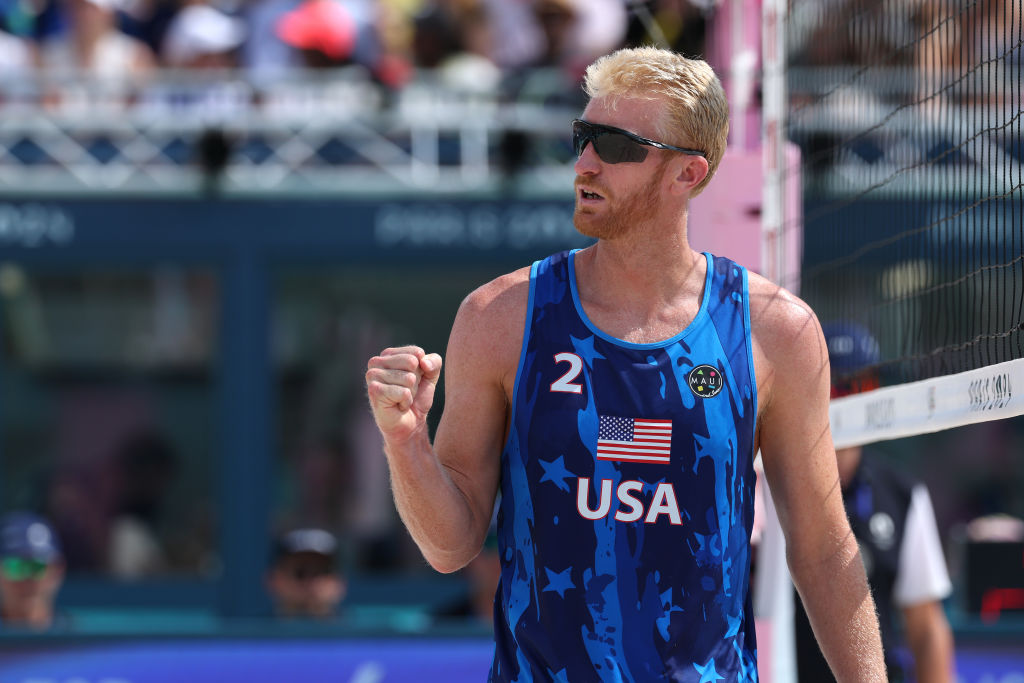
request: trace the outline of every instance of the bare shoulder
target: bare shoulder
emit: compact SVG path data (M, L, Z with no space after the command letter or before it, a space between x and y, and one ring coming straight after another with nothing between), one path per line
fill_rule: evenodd
M530 267L527 266L498 277L473 290L461 303L452 331L448 349L449 359L457 364L465 363L476 372L484 372L490 376L495 370L503 385L508 380L513 380L519 357L528 304ZM449 371L458 369L449 364Z
M525 319L529 288L530 267L524 267L496 278L480 286L467 295L460 305L455 324L457 328L461 328L479 341L491 338L503 339L511 329L521 329Z
M751 273L749 277L751 332L759 389L767 389L770 396L772 386L787 379L803 378L806 382L809 373L820 374L823 369L827 371L827 352L817 316L807 303L789 291L759 275Z

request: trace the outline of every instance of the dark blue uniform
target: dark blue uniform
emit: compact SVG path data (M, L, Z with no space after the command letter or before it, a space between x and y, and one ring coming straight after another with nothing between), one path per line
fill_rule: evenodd
M752 357L746 270L729 260L707 255L707 277L700 309L691 325L670 339L655 344L634 344L611 337L589 322L579 302L571 251L541 260L532 266L524 343L516 379L509 437L503 453L498 529L502 568L495 609L496 651L491 673L492 681L757 681L756 648L749 590L749 539L753 516L756 385Z

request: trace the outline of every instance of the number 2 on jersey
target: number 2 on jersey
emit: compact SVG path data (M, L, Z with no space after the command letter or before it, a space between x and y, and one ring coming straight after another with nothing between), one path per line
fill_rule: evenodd
M564 374L550 385L551 392L564 392L578 394L582 394L582 385L572 381L582 372L583 366L583 361L578 355L568 352L562 352L554 355L554 359L557 363L568 362L570 367Z

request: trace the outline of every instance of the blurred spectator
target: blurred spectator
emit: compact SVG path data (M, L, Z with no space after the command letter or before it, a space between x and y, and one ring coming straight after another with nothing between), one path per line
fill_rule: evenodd
M857 446L838 449L836 454L843 499L854 535L857 539L878 613L889 680L894 683L910 680L944 683L953 680L953 639L941 602L952 590L928 490L923 484L893 469L886 460ZM876 367L880 359L878 343L865 327L852 322L840 321L823 325L832 371L832 398L879 387ZM813 683L834 680L816 642L800 600L795 600L796 652L799 681ZM905 662L903 645L909 649L914 661Z
M250 37L243 50L243 64L259 81L278 76L294 68L333 68L358 65L377 81L391 87L399 86L408 76L408 68L385 50L377 30L377 3L367 0L256 0L248 4L245 15L249 25Z
M120 445L114 455L114 500L109 535L108 564L110 572L116 577L134 579L161 573L168 569L168 561L159 528L163 505L170 485L177 471L178 456L169 443L159 432L144 430L126 438Z
M532 8L534 16L540 28L545 39L544 44L536 63L540 65L555 66L572 57L570 52L571 48L572 30L579 17L574 0L534 0Z
M10 34L0 28L0 107L9 106L15 103L33 101L32 92L33 92L32 77L34 77L34 56L31 45L26 39Z
M490 57L490 49L492 28L486 7L481 0L464 0L458 3L428 2L413 19L412 60L417 68L434 70L442 84L457 90L486 93L496 93L502 77L501 71Z
M278 537L273 544L272 555L266 576L266 584L276 615L286 618L304 618L325 619L337 616L339 607L345 596L347 585L339 565L337 540L333 534L321 528L299 528L287 532Z
M44 630L54 627L58 620L55 610L55 600L65 576L65 566L60 543L51 525L42 517L25 511L7 513L0 522L0 617L4 626Z
M280 17L276 24L276 35L286 44L300 52L302 65L313 68L325 68L343 66L353 63L360 28L349 10L337 0L304 0L300 5Z
M621 47L626 36L627 16L621 0L532 0L531 11L534 21L542 35L541 48L533 61L533 65L562 67L581 77L587 65L600 56Z
M32 68L33 58L32 52L29 42L22 38L11 34L0 28L0 93L8 80L15 76L20 76L28 74Z
M248 38L242 47L241 62L255 80L260 82L280 76L289 69L297 65L298 57L291 48L277 37L275 27L276 21L295 4L295 0L249 0L242 10L242 17L246 22L248 30Z
M147 44L119 30L116 8L121 0L61 0L60 7L66 11L67 30L51 33L43 39L39 48L39 62L46 85L44 100L48 105L67 111L89 107L95 110L120 111L135 95L135 89L156 66L155 56Z
M650 44L662 44L688 57L708 59L705 49L705 41L709 18L721 0L631 0L628 4L629 18L625 44L629 46L638 46Z
M63 0L68 22L67 35L58 34L51 36L42 43L40 54L41 65L47 70L62 73L74 73L80 70L91 76L117 79L138 76L151 70L156 64L153 53L145 43L122 32L118 26L116 10L120 0Z
M139 39L147 45L154 54L159 54L169 24L182 8L195 0L122 0L118 8L119 26L125 33Z
M245 40L246 28L244 21L229 15L207 4L193 4L183 7L171 20L163 40L160 55L165 65L175 68L196 69L233 69L238 63L236 52Z
M520 68L535 59L542 49L540 32L533 19L531 10L532 0L481 0L472 3L481 5L490 28L482 40L483 53L503 70L512 70ZM455 5L457 13L463 11L461 0L448 0L447 4Z
M1021 0L989 0L960 9L959 24L942 32L947 34L954 33L961 37L963 47L955 55L965 62L958 64L960 73L968 72L972 75L968 85L959 88L965 97L977 98L980 103L997 105L1002 104L1007 95L1016 94L1016 101L1006 103L1020 109L1020 75L1024 66L1024 43L1021 39L1021 26L1024 4ZM953 15L954 9L950 8L947 12ZM1010 84L1017 83L1016 89Z
M614 0L530 0L528 5L530 30L537 34L536 49L519 64L508 67L509 74L504 87L511 98L581 109L587 103L581 87L585 67L599 56L621 47L626 36L627 16L622 1Z
M187 4L170 21L161 43L160 58L165 67L183 71L172 78L164 78L146 88L143 99L146 110L159 113L171 112L200 118L206 123L221 123L248 112L252 99L250 87L239 79L226 77L226 72L239 67L239 49L246 39L247 29L244 20L221 11L209 4ZM201 135L196 144L198 159L212 190L227 159L219 161L205 155L217 146ZM230 154L230 142L223 136L224 154ZM204 135L216 134L209 131Z
M539 29L541 38L537 53L520 67L510 72L504 87L511 97L530 101L573 106L581 109L587 103L581 87L583 71L590 60L581 61L581 56L576 49L575 39L581 20L579 5L575 0L532 0L531 7L532 18Z

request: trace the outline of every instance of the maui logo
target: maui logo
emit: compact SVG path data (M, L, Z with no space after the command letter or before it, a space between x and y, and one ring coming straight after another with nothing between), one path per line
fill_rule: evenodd
M694 395L703 398L710 398L719 394L724 386L724 382L723 377L720 371L712 366L706 364L702 364L693 368L687 375L687 382Z
M678 525L682 524L680 511L672 484L663 482L657 485L649 506L645 508L645 502L636 496L642 492L644 484L639 481L623 481L618 485L615 494L618 504L614 519L621 522L635 522L642 519L647 524L655 524L661 515L666 515L672 524ZM600 480L600 495L597 507L592 509L590 505L590 478L578 478L577 501L577 510L582 517L589 520L597 520L605 518L611 511L613 481L606 479Z

